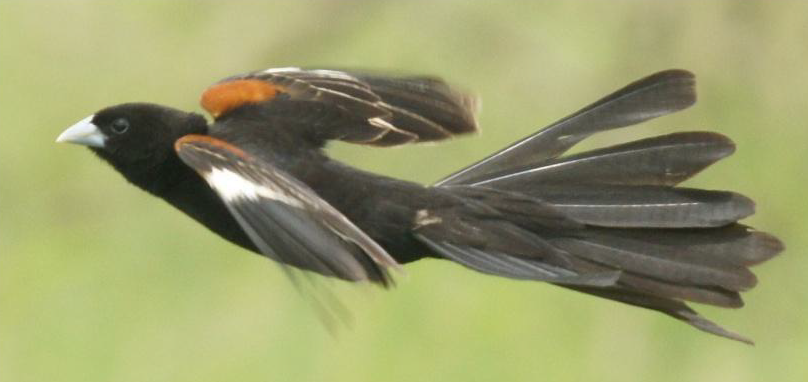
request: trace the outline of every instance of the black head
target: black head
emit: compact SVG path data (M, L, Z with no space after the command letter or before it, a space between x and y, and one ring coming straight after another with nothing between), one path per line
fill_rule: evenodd
M137 177L157 170L167 162L175 160L176 156L173 146L177 139L188 134L205 134L207 130L207 122L201 115L154 104L140 103L128 103L106 108L86 118L67 129L57 138L57 142L67 142L85 145L112 165L131 181L137 183Z

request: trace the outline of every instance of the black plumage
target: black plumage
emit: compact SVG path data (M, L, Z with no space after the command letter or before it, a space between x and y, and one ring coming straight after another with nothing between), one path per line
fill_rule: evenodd
M565 156L565 151L592 134L635 124L686 108L695 102L694 76L683 70L669 70L641 79L534 134L428 187L359 170L328 158L322 150L328 139L380 146L436 140L474 131L476 100L433 77L399 77L341 71L280 68L234 76L217 83L203 94L202 104L215 118L210 125L199 115L152 104L127 104L106 108L66 131L58 140L86 144L134 184L162 198L228 240L289 266L352 281L367 281L384 286L392 285L391 268L425 257L445 258L480 272L512 278L543 281L625 303L660 311L708 332L743 341L749 341L701 317L683 302L689 301L725 307L741 307L740 294L758 282L748 267L770 259L782 250L782 244L772 236L736 223L754 212L753 201L737 193L676 187L683 181L735 151L729 138L710 132L675 133Z

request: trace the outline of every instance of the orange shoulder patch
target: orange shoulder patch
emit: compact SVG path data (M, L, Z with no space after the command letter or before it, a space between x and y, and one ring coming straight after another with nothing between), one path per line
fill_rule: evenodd
M234 80L214 85L209 88L202 94L201 103L202 107L210 113L215 118L237 107L247 104L260 102L274 98L282 89L268 82L254 79L246 79L242 80Z
M229 152L243 159L248 159L251 157L242 150L231 144L222 140L207 135L189 134L178 139L174 145L176 151L179 152L187 145L197 149L202 148L211 149L217 151L224 151Z

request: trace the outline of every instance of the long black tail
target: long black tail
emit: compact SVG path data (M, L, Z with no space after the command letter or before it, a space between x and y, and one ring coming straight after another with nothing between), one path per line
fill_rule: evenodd
M452 193L465 202L452 208L421 212L416 237L436 253L473 269L494 275L545 281L590 294L663 312L710 333L746 342L752 342L701 317L682 301L688 301L735 308L744 305L738 293L752 288L757 280L748 267L772 258L784 248L780 240L737 223L754 212L754 202L738 193L675 187L683 181L735 151L733 143L722 135L709 132L687 132L655 137L563 157L565 151L592 134L637 123L686 108L695 102L694 76L683 70L669 70L641 79L562 120L439 182L434 186Z

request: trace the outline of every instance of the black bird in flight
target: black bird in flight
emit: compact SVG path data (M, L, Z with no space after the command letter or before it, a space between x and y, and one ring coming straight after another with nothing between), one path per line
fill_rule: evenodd
M288 266L346 280L392 285L390 270L425 257L447 259L479 272L511 278L544 281L574 290L665 313L706 332L746 342L751 341L698 315L684 301L734 308L743 306L739 293L755 286L756 278L748 268L776 256L784 247L777 238L737 222L754 213L754 202L738 193L688 188L676 185L735 151L732 141L719 133L699 131L668 134L565 156L565 152L594 133L629 126L686 108L695 103L694 75L684 70L666 70L637 81L428 187L359 170L329 158L322 149L330 139L381 147L440 140L476 131L475 100L435 77L389 76L359 72L278 68L232 76L206 89L200 103L214 117L211 124L201 115L154 104L130 103L105 108L64 131L56 141L86 145L132 183L163 199L229 241Z

